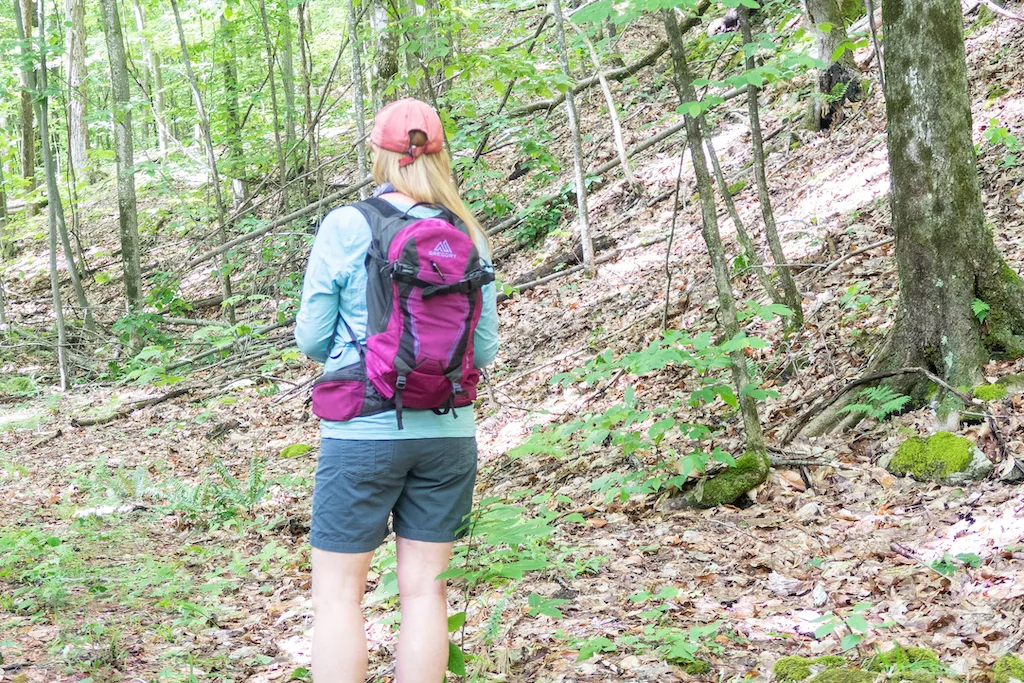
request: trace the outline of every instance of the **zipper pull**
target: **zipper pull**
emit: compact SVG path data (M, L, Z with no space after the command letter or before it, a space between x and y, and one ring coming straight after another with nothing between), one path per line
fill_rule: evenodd
M442 281L446 281L444 274L437 264L433 261L429 261L431 265L438 274L441 277Z

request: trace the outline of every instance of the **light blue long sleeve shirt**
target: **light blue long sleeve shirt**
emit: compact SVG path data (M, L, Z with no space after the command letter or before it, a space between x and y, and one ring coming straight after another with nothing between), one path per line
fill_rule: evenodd
M367 278L365 259L371 240L370 225L357 209L347 206L332 211L323 219L313 244L305 275L300 306L294 333L297 347L309 357L325 364L324 372L330 372L359 361L359 353L351 341L342 320L348 323L360 343L365 343L367 322L366 292ZM457 418L420 410L403 410L403 429L398 431L395 411L388 411L343 422L321 420L321 438L360 440L380 440L475 436L475 422L472 407L457 410ZM482 289L482 311L474 336L474 365L481 369L494 360L498 350L498 338L496 304L496 285L491 284ZM439 214L436 210L421 205L410 211L410 216L429 217ZM397 209L406 211L413 205L388 198ZM477 244L478 249L485 259L491 258L486 244Z

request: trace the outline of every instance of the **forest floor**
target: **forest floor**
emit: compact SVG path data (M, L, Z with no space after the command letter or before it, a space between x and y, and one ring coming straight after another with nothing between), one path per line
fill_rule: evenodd
M553 533L529 538L512 558L528 573L465 591L462 581L452 582L451 611L467 610L465 644L483 681L770 680L773 663L785 654L839 654L851 620L863 615L868 627L850 661L896 642L935 650L951 678L976 678L1001 654L1024 651L1024 488L994 480L947 488L894 477L875 463L907 436L935 430L934 411L923 409L878 422L869 420L844 435L796 442L778 457L828 461L807 471L779 465L744 504L710 510L676 509L658 492L608 496L593 484L657 467L659 451L623 454L600 443L555 454L506 455L538 426L616 406L630 386L645 407L668 406L695 388L694 377L678 369L565 386L551 380L610 349L613 355L640 350L659 336L665 301L666 242L621 253L592 279L570 276L514 296L500 305L502 349L478 418L482 461L477 496L515 503L514 514L543 521ZM0 681L239 681L308 680L311 615L307 537L318 429L299 392L267 392L266 383L245 379L213 400L197 403L183 396L105 425L75 428L72 419L99 414L166 390L118 385L3 397L0 421ZM802 333L786 336L777 320L748 322L747 332L769 342L749 355L761 368L762 385L779 393L762 407L770 442L813 392L854 378L893 319L897 277L890 243L829 264L889 237L883 101L876 91L829 134L802 133L781 102L766 110L764 129L773 136L767 168L788 256L796 264L808 321ZM982 136L992 117L1024 135L1024 27L1001 19L971 32L967 43L986 210L998 243L1013 268L1024 270L1024 173ZM592 197L594 234L619 246L666 235L672 220L671 202L647 203L673 189L680 162L677 139L634 161L646 197L631 195L620 180ZM714 328L713 291L697 213L692 205L680 212L672 245L669 327L694 334ZM392 540L374 560L368 626L373 680L389 681L395 641ZM730 178L745 178L748 138L742 115L723 116L716 141ZM721 401L698 411L678 407L678 417L716 428L715 445L737 452L738 418ZM507 256L500 265L504 281L513 283L568 245L563 235ZM1011 454L1024 455L1024 400L1019 394L991 404ZM751 230L761 223L750 182L735 198ZM687 674L678 653L692 644L711 665L708 673ZM510 559L484 537L470 551L470 564ZM996 439L980 424L961 429L996 459ZM597 90L584 96L585 129L601 127ZM985 372L991 378L1024 371L1024 363L992 362ZM296 361L285 378L296 383L316 374L315 364ZM759 299L756 280L746 274L735 279L743 299ZM647 136L638 123L627 125L633 143ZM721 228L732 250L732 226L723 214ZM651 106L640 119L658 120L664 113ZM823 623L836 624L833 634L815 634ZM684 167L682 198L693 192Z

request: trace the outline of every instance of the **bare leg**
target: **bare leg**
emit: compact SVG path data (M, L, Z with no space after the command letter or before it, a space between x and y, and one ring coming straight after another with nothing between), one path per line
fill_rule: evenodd
M397 540L398 578L402 615L397 658L396 683L442 683L447 668L448 648L446 582L435 578L447 569L453 543L432 543L399 538Z
M361 603L366 587L366 579L373 552L353 554L328 552L313 548L312 553L312 581L314 616L312 672L316 683L365 683L368 659L364 620Z

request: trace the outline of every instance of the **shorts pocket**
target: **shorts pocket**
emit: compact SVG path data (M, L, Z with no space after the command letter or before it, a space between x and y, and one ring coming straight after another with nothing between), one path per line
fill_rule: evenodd
M356 483L364 483L381 480L387 477L391 470L394 451L394 445L392 441L374 441L340 440L344 442L344 446L338 455L339 459L338 467L346 480Z
M446 472L450 476L462 476L476 467L478 454L476 438L458 438L446 440L445 448L447 452L444 459Z

